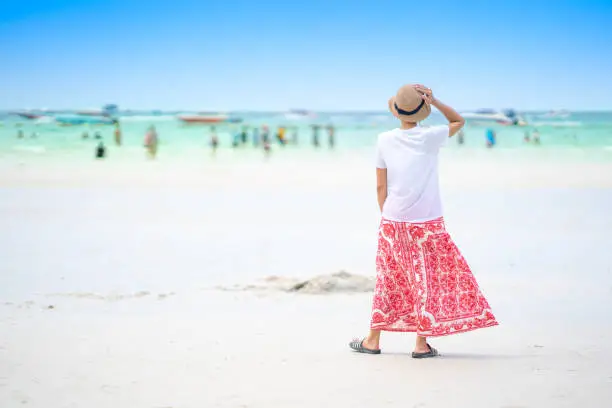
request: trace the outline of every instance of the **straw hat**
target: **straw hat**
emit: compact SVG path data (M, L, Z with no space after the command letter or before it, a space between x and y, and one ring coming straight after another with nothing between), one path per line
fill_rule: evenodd
M389 100L389 108L392 114L402 121L409 122L418 122L427 118L431 112L431 106L424 101L421 93L414 88L414 85L403 85L398 91L396 95Z

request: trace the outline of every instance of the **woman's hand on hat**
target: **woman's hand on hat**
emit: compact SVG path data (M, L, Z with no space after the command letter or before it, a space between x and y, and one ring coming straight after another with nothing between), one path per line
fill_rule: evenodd
M417 91L422 94L422 97L425 102L430 105L434 103L435 99L433 95L433 93L431 89L424 86L425 85L418 84L414 86Z

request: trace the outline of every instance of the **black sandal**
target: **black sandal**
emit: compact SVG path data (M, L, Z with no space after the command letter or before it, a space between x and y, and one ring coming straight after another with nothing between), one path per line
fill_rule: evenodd
M371 354L381 354L381 350L379 349L369 349L364 347L363 345L364 339L360 340L356 339L349 343L349 347L353 350L360 353Z
M429 350L430 351L421 353L412 352L412 358L419 359L426 358L430 358L434 357L439 356L438 350L432 347L427 343Z

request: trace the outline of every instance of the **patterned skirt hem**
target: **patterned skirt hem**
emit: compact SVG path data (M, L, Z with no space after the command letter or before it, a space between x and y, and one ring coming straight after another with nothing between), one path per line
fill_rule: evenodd
M424 337L442 337L451 335L464 333L481 329L493 327L500 325L497 321L495 321L482 326L473 327L456 330L449 332L436 334L425 332L420 332L415 328L398 328L390 327L387 325L371 325L371 330L377 330L389 332L408 333L416 333L417 336Z

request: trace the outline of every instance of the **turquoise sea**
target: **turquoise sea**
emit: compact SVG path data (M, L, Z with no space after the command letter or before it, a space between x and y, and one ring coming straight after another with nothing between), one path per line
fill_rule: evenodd
M210 160L210 125L186 125L179 121L174 114L126 114L119 116L123 137L123 145L119 147L114 144L112 125L94 126L89 125L59 126L48 118L29 120L5 113L0 115L0 159L92 160L94 148L100 142L93 137L98 131L108 150L108 160L143 160L143 137L150 125L155 125L160 139L158 160ZM370 152L375 143L377 134L397 126L397 121L387 112L320 112L313 118L290 120L282 113L233 112L230 116L243 118L243 123L214 125L220 141L219 155L234 160L247 160L251 157L259 158L263 154L261 146L256 149L251 142L252 128L268 125L272 136L272 156L298 160L329 153L327 126L331 124L336 128L334 151L346 154ZM485 150L485 130L491 126L497 133L496 150L506 150L508 154L571 157L597 161L612 161L612 112L570 112L563 118L548 118L543 111L520 113L528 122L528 126L522 127L495 125L473 125L468 121L465 130L465 143L460 146L456 137L448 143L447 149ZM279 125L288 127L286 138L290 140L297 131L297 142L280 147L274 136ZM249 142L236 148L232 147L233 136L248 127ZM539 145L523 142L525 132L533 132L536 128L542 140ZM312 146L312 124L322 125L319 134L321 146L317 149ZM425 124L445 123L440 115L432 114ZM19 139L16 135L22 130L25 138ZM83 132L88 132L90 138L82 139Z

